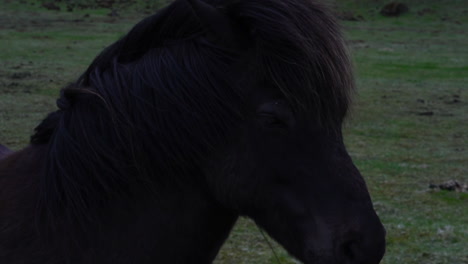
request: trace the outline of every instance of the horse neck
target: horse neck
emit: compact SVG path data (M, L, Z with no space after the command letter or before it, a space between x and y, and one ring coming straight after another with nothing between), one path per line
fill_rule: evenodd
M221 207L199 186L193 185L185 185L174 188L158 191L156 195L143 192L138 196L130 200L115 200L104 215L99 228L100 235L91 244L90 251L86 253L82 263L95 263L97 259L99 263L211 263L228 235L237 218L234 213Z
M37 171L44 162L46 146L34 146L10 155L7 159L0 161L0 183L12 191L9 196L0 195L0 202L8 200L10 207L0 209L0 226L18 226L0 232L0 252L15 261L5 263L22 263L31 259L40 259L39 263L46 262L50 259L68 259L70 263L211 263L228 235L237 218L236 214L222 207L213 200L203 186L190 184L158 191L156 196L146 191L138 193L131 199L124 197L111 199L106 208L101 208L99 223L95 226L89 226L89 232L78 246L69 243L74 232L72 225L64 232L57 233L54 237L55 243L50 244L51 240L45 241L37 232L34 219L38 217L35 212L38 179L40 175ZM13 251L3 252L1 248L8 248L19 239L26 236L29 238L27 243ZM20 187L27 181L28 190ZM17 213L24 209L27 213Z
M237 218L235 214L221 207L202 191L192 186L186 186L161 193L155 199L145 197L130 206L126 214L122 215L122 205L117 206L109 216L113 219L119 219L114 226L105 231L111 235L103 235L104 239L119 241L119 248L126 248L131 251L138 252L137 255L145 256L154 263L211 263L228 235ZM115 256L115 260L125 259L128 252L121 255L113 248L109 248L109 252L99 251L106 256ZM128 263L135 263L129 259ZM146 259L139 262L144 263Z

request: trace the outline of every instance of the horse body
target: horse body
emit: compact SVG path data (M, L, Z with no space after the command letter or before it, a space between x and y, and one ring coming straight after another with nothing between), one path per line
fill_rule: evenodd
M354 84L349 60L336 22L323 7L313 1L303 0L280 1L276 0L214 1L178 0L135 26L127 35L103 51L76 82L63 89L57 102L58 110L49 114L37 127L28 148L6 155L0 162L0 263L211 263L239 215L249 216L293 255L305 263L331 264L336 263L379 263L385 248L385 232L374 210L363 179L346 151L341 134L341 125L347 112Z

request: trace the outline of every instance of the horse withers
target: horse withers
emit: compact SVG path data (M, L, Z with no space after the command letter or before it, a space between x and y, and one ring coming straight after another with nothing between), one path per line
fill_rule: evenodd
M37 127L28 148L6 155L0 162L0 263L212 263L239 215L250 217L293 256L305 263L327 264L344 263L378 264L385 252L385 231L373 208L364 180L345 149L341 127L349 107L354 84L351 66L340 30L332 15L321 4L311 0L209 0L178 0L139 23L124 37L104 50L77 81L63 89L57 102L58 110L49 114Z

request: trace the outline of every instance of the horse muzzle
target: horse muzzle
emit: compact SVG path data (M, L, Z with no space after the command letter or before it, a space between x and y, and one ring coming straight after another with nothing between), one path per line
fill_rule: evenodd
M306 264L379 264L384 255L386 246L386 233L385 229L375 213L371 220L365 225L361 225L360 229L347 228L348 230L337 236L335 235L333 240L327 239L316 239L315 245L311 248L305 249L304 255L301 259ZM320 244L320 240L325 243Z

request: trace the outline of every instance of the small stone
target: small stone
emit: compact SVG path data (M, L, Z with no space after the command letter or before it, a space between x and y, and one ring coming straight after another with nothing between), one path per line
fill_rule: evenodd
M409 9L407 5L403 3L394 1L387 4L381 9L380 14L384 15L385 16L400 16L400 15L409 11Z

